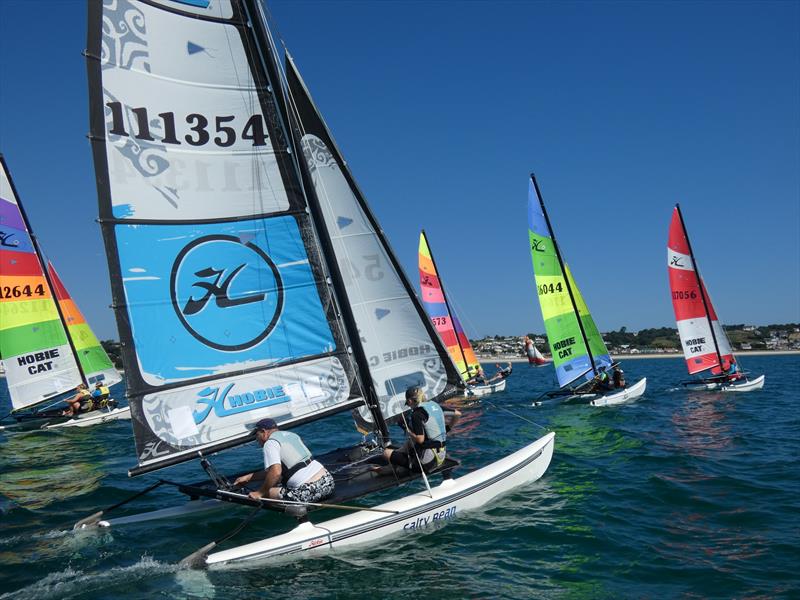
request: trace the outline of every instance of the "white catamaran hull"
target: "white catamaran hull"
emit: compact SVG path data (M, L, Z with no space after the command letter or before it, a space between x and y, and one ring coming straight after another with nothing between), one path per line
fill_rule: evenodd
M497 496L523 484L539 479L547 469L552 457L555 433L549 433L533 443L502 459L459 478L446 480L431 489L431 494L421 492L374 507L381 510L398 512L390 515L361 511L318 524L304 523L289 532L263 540L209 555L206 560L207 566L217 566L262 560L309 550L324 550L371 542L388 535L399 533L412 533L419 529L443 523L464 511L482 506Z
M506 378L490 384L471 386L466 387L466 395L478 397L488 395L497 392L501 392L505 390L506 384Z
M618 392L611 393L597 397L595 395L590 402L591 406L599 407L615 405L625 403L636 399L642 396L646 388L646 378L643 378L633 386L624 389Z
M685 386L686 390L697 391L711 391L734 392L747 392L757 390L763 388L765 381L765 375L762 375L755 379L736 383L707 383L699 382L696 384L690 384Z
M49 429L73 427L87 427L99 424L122 419L131 419L129 406L120 408L115 408L109 411L99 410L77 416L67 421L50 425L44 425L41 429Z

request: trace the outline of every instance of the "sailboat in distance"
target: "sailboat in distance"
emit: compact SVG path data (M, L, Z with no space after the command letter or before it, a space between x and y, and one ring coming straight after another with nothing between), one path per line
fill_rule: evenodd
M289 513L302 521L284 534L209 554L215 543L192 556L191 563L206 566L255 562L273 557L366 542L393 533L411 532L406 523L417 518L449 517L482 504L513 487L540 478L553 456L554 434L549 433L500 460L454 479L451 474L459 463L450 457L425 476L426 489L378 506L354 506L346 502L420 478L418 472L374 468L391 442L389 424L402 418L408 388L421 387L430 403L456 395L461 380L411 287L288 53L283 67L261 3L256 0L111 0L90 4L87 48L92 141L102 227L125 362L138 464L129 473L136 475L199 459L210 481L177 487L188 499L185 503L148 514L108 518L123 502L80 521L76 526L107 526L244 506ZM249 498L247 486L233 484L210 463L214 454L254 440L256 422L270 417L284 430L345 411L352 411L358 429L370 433L350 447L315 457L334 475L336 492L324 505ZM321 506L346 511L344 516L314 524L305 513Z
M524 352L530 365L535 366L543 366L552 361L545 358L543 354L537 348L534 341L529 336L525 336L523 343Z
M425 309L447 349L464 383L467 396L482 396L506 390L506 378L499 374L496 380L478 384L466 383L482 373L482 367L476 357L470 342L454 310L450 304L436 265L425 231L420 232L418 257L421 297Z
M81 383L89 388L99 381L105 389L120 381L121 377L89 326L50 262L46 261L23 208L4 158L0 154L0 358L5 369L12 409L0 425L1 429L45 429L88 426L129 417L129 409L118 407L116 401L106 398L91 403L85 402L86 408L77 414L64 414L66 405L62 403Z
M695 259L679 204L675 205L671 218L668 241L668 271L673 307L689 375L699 375L699 377L682 383L689 390L718 390L728 392L742 392L762 389L766 377L762 375L750 380L733 354L732 346L718 318Z
M537 293L560 389L545 394L551 398L560 397L588 402L593 406L603 406L623 403L637 398L645 392L646 378L629 387L615 389L611 384L612 361L601 336L568 267L564 261L554 235L535 176L531 173L529 185L528 211L529 219L529 245L531 252Z

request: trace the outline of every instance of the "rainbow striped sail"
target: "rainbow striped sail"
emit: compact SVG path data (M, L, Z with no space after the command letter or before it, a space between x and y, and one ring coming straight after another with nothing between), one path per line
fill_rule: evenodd
M457 317L449 304L430 249L425 232L421 231L418 254L420 282L423 304L435 327L445 345L459 372L464 380L470 379L477 371L480 366L469 341Z
M537 292L558 381L560 387L564 387L580 378L591 380L601 367L610 367L612 361L584 300L567 266L562 260L545 212L544 205L532 175L529 187L529 239Z
M36 245L9 174L5 161L0 156L0 273L0 357L4 364L13 410L18 410L32 406L72 389L83 381L52 291L43 268Z
M101 381L107 386L118 383L122 378L86 321L84 317L61 280L51 262L48 261L49 274L64 321L67 325L67 331L87 382L91 384Z

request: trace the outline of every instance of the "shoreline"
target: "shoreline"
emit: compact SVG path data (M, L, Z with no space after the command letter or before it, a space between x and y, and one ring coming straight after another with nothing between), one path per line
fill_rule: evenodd
M683 353L678 352L673 353L635 354L611 354L612 359L622 361L631 359L635 360L644 359L654 359L661 358L663 359L676 358L684 359ZM758 350L754 351L743 351L734 353L737 356L752 356L775 355L796 355L800 354L800 350L777 350L773 351L765 350ZM475 356L479 361L488 363L499 362L528 363L527 357L513 356Z

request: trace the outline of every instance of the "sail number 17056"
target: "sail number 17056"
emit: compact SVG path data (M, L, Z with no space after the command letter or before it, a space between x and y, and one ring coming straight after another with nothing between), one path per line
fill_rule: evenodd
M152 120L146 107L130 108L135 124L131 122L131 129L137 130L129 132L126 128L123 105L119 102L107 102L106 106L111 110L111 127L108 133L125 137L133 137L140 140L177 145L184 143L194 147L203 146L211 142L220 147L230 147L237 141L237 134L240 139L251 141L253 146L264 146L268 137L262 115L257 113L249 117L243 126L235 127L236 116L232 115L213 117L213 126L210 118L198 113L190 113L183 119L188 126L191 133L179 137L177 133L176 117L174 112L162 112L157 115L161 121ZM158 139L153 134L151 126L161 134Z

